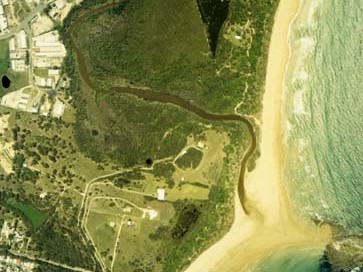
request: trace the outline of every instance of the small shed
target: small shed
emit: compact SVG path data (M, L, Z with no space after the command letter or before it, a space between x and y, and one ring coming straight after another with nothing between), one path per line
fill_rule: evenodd
M164 201L165 199L165 189L159 188L157 190L157 199L161 201Z

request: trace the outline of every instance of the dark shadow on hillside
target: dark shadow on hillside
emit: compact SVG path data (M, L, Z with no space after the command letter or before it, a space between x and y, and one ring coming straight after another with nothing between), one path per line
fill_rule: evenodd
M202 19L207 28L209 47L214 57L215 55L218 42L219 33L222 26L228 15L229 6L230 0L197 0L199 10L201 14Z

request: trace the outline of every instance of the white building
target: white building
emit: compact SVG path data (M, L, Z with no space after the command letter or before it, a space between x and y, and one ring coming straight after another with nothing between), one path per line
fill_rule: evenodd
M20 54L16 52L10 52L10 59L20 59L21 58L21 54Z
M0 5L0 15L3 15L4 13L4 9L2 5Z
M11 60L11 66L12 70L16 71L17 72L24 72L26 70L27 66L24 59L18 59L14 60L15 59Z
M11 38L9 41L9 49L11 52L16 50L15 43L15 38Z
M22 49L27 49L28 45L27 47L27 39L26 34L24 30L21 30L20 32L16 34L17 43L19 48Z
M2 5L5 6L9 4L8 0L2 0Z
M64 46L59 40L59 34L56 32L52 31L38 36L33 38L34 42L33 53L36 57L58 58L64 58L66 55L66 51Z
M48 76L59 76L60 74L60 69L48 69Z
M3 31L7 29L8 27L8 23L6 17L4 15L0 15L0 31Z
M165 189L159 188L157 190L157 199L161 201L164 201L165 199Z
M65 3L64 0L56 0L54 3L56 8L60 10L64 8L65 7Z
M54 117L58 117L58 118L62 116L64 112L65 106L63 102L62 102L58 99L57 99L53 106L53 110L52 114Z
M54 19L57 20L60 15L62 9L64 9L65 5L65 4L64 0L56 0L55 2L51 4L52 9L49 11L48 15Z

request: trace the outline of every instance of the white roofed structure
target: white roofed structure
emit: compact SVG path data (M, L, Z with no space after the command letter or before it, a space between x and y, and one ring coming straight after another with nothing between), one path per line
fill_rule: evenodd
M15 51L16 50L15 43L15 38L11 38L9 41L9 51Z
M157 199L161 201L164 201L165 199L165 189L159 188L157 190Z
M48 69L48 76L55 76L60 75L60 69Z
M27 38L26 34L24 30L21 30L16 36L18 45L20 49L27 49Z
M54 3L57 9L63 9L65 7L65 3L64 0L56 0Z
M0 15L0 31L3 31L7 29L8 27L8 23L6 17L4 15Z
M33 38L34 42L33 51L34 55L38 57L57 58L64 58L66 55L66 51L64 46L59 40L59 34L56 32L52 31L38 36Z

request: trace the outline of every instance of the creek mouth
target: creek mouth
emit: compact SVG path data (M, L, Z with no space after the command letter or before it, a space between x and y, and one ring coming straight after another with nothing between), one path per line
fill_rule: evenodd
M257 146L257 139L254 126L250 120L243 116L235 114L223 114L211 113L204 110L177 96L170 94L156 91L149 89L141 89L129 87L116 86L106 89L101 89L92 82L87 69L87 65L82 51L78 48L72 36L72 32L77 24L91 16L115 6L119 3L114 1L113 2L101 5L90 9L81 14L76 15L75 18L72 18L68 28L66 29L67 37L76 56L78 66L78 70L83 80L88 87L99 93L121 93L135 96L146 101L172 104L190 112L205 120L212 121L229 122L233 121L237 122L241 122L247 127L250 137L250 144L247 150L241 158L238 187L238 193L240 202L243 209L248 216L252 210L249 209L247 203L247 198L244 184L247 165L249 159L255 151Z

